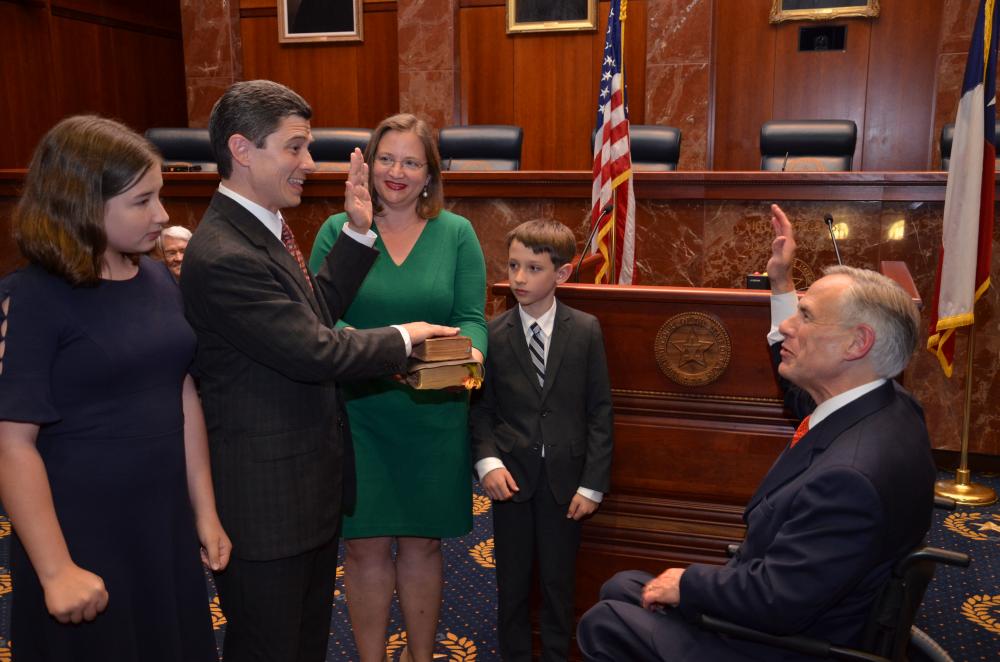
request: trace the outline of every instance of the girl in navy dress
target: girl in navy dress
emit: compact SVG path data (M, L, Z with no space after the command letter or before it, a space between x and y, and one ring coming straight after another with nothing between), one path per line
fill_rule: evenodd
M202 412L189 370L196 340L183 315L179 290L166 267L145 257L169 219L158 197L162 183L159 157L145 140L121 124L91 115L65 119L48 132L36 149L13 220L15 239L29 266L0 280L0 497L15 529L11 557L13 596L11 632L12 651L17 661L217 662L201 558L215 571L227 565L231 545L216 515Z

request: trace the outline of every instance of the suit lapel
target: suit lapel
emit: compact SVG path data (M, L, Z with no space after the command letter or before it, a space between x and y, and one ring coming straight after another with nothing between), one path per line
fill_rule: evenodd
M569 310L557 300L553 330L549 342L548 356L545 363L545 383L543 391L543 397L547 395L553 384L566 350L570 341L574 327L572 315Z
M539 395L542 391L542 387L538 384L537 374L529 355L529 351L523 328L519 307L514 307L510 312L507 322L507 336L511 349L527 380Z
M891 380L834 412L809 431L794 448L787 448L782 452L760 484L744 511L745 522L749 514L762 498L793 479L809 467L816 456L826 451L833 442L849 428L861 420L888 405L894 396L894 386Z
M272 262L288 274L298 287L301 299L307 302L315 314L323 318L323 312L320 308L314 293L307 282L297 262L280 240L274 236L266 226L248 210L234 200L216 191L213 197L211 203L230 224L253 244L266 253Z

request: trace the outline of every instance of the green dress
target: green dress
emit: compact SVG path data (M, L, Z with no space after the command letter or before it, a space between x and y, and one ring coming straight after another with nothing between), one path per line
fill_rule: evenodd
M343 385L356 456L357 503L353 513L345 514L342 535L346 538L386 536L451 537L467 534L472 528L470 451L467 422L468 394L445 391L418 391L388 378ZM354 300L339 323L362 329L418 321L457 326L485 356L488 334L484 314L486 283L483 253L469 220L446 211L428 221L406 260L397 267L379 237L374 246L381 251ZM347 218L343 213L328 218L317 234L310 258L310 268L315 272L333 245Z

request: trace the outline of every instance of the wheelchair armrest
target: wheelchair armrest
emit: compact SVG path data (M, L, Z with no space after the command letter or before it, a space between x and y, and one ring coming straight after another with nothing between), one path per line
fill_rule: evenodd
M835 646L827 642L803 636L778 636L756 630L727 621L703 614L698 621L702 628L736 638L795 652L801 654L826 659L866 662L891 662L886 658L862 651Z
M924 547L911 553L901 561L904 569L915 562L926 561L965 568L970 565L971 559L967 554L933 547Z
M953 499L941 496L934 496L933 506L938 509L955 511L958 503Z

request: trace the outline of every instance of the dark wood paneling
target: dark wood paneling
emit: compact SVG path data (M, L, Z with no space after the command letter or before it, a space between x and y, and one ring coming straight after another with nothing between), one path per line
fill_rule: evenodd
M179 40L57 16L53 18L53 56L57 103L62 115L90 112L117 118L140 132L152 126L186 126L186 113L181 44Z
M847 27L845 50L802 52L798 51L799 31L805 25L801 22L786 22L775 28L775 64L772 119L850 119L857 124L859 138L854 153L854 170L862 170L865 124L866 72L868 63L871 29L869 20L834 22Z
M905 3L883 3L880 18L872 23L870 61L868 71L866 113L864 131L859 133L859 140L864 139L864 156L862 166L864 170L918 170L932 167L931 155L938 136L933 134L934 99L937 52L936 46L943 8L940 0L910 0ZM906 57L900 57L900 48L906 48Z
M4 138L0 142L0 167L15 167L27 165L37 141L60 114L54 103L50 27L51 17L44 6L0 2L0 41L3 45L0 60L0 126L5 127Z
M51 0L52 13L56 15L74 14L85 20L89 16L90 20L128 23L173 33L179 39L181 30L180 3L176 0L146 0L139 2L132 0Z
M524 129L522 168L534 170L550 169L561 163L565 168L584 169L591 163L590 137L596 105L597 64L594 59L593 37L592 33L554 33L550 35L518 35L514 37L514 86L517 96L513 122ZM590 114L582 109L591 109Z
M463 2L459 15L461 121L472 124L496 123L520 125L524 130L522 168L539 170L588 169L592 159L590 140L595 124L600 66L605 38L609 3L599 3L597 31L505 34L504 2ZM628 94L631 101L645 98L645 67L647 2L634 0L628 4L624 53ZM629 103L631 122L641 124L644 120L644 102Z
M25 166L36 143L54 122L65 116L91 111L122 120L140 132L153 125L187 125L185 86L178 3L168 0L157 0L140 5L122 0L55 0L50 4L0 2L0 43L4 44L0 67L0 124L17 128L0 147L0 167Z
M360 105L357 126L374 128L381 120L399 111L399 81L397 72L398 50L397 14L393 6L390 11L367 11L372 5L366 4L364 18L365 43L360 50L356 71L359 82Z
M760 165L759 146L760 124L772 118L775 58L775 33L766 21L772 0L746 0L738 3L726 3L725 10L719 10L717 4L713 21L715 52L713 57L715 109L712 166L716 170L758 170Z
M513 124L515 115L514 60L514 40L508 37L503 30L505 11L502 6L464 8L459 14L459 46L461 123L466 124Z
M277 16L271 12L266 15L249 14L244 10L240 22L242 41L244 79L262 78L278 81L293 88L309 101L314 111L313 126L348 126L373 128L381 119L398 111L399 97L396 15L394 11L365 12L365 42L286 44L278 43Z

